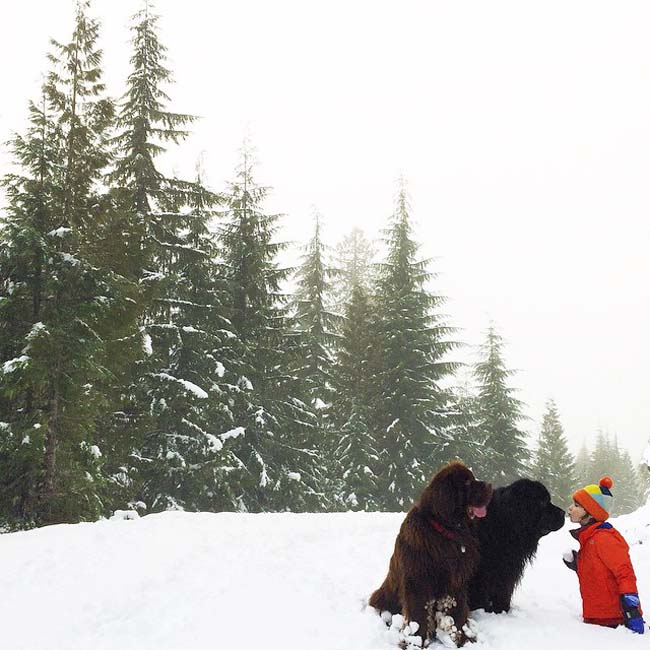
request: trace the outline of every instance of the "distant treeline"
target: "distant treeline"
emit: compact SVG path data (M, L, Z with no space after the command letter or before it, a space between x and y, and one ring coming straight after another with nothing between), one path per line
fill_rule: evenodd
M404 510L434 470L452 458L464 459L480 477L504 484L521 475L539 476L563 502L580 483L597 481L601 458L614 458L595 449L591 466L570 457L555 405L549 404L536 453L527 446L521 404L515 397L503 359L503 342L493 327L488 330L471 387L452 388L459 365L449 360L458 344L441 311L444 299L430 291L430 262L419 259L404 183L398 185L393 215L385 227L385 257L377 263L373 245L356 229L329 256L323 245L318 215L298 269L282 270L276 260L283 247L276 239L282 216L265 212L266 187L258 184L249 145L245 145L231 184L219 191L205 187L200 168L192 180L166 176L156 163L162 153L185 137L194 117L171 112L164 45L159 42L157 20L147 4L132 20L132 69L118 103L105 94L97 22L88 16L89 2L79 1L70 42L53 42L41 95L29 104L29 128L12 138L13 169L3 177L8 204L0 223L0 523L5 529L95 519L117 508L258 511ZM628 456L620 452L620 465L603 464L603 470L625 485L625 509L639 506L642 490Z

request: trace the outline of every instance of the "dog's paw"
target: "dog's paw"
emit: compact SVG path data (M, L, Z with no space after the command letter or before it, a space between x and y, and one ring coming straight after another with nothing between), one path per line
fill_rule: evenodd
M452 617L441 612L436 612L436 631L444 632L448 633L456 630L456 628L453 617Z
M418 631L420 626L418 622L414 621L411 621L407 626L410 635L415 635Z
M419 628L419 624L415 621L407 622L401 614L392 615L385 611L386 617L382 614L382 618L389 628L386 632L386 638L389 645L398 647L402 650L421 650L423 646L423 640L421 636L415 635Z
M457 606L457 602L456 599L449 595L442 597L437 599L435 604L437 612L441 612L445 613L448 612L453 608Z
M391 620L390 627L397 630L402 631L405 625L404 617L400 614L393 614Z
M463 627L462 630L466 636L470 640L476 640L478 633L478 628L479 628L478 624L474 619L468 618L466 623Z

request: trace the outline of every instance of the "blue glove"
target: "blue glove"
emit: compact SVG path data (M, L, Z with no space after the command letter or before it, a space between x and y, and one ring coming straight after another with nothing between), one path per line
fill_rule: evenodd
M625 623L626 627L636 633L643 634L645 630L644 620L640 612L640 602L638 594L623 594L621 597L621 603L624 615Z

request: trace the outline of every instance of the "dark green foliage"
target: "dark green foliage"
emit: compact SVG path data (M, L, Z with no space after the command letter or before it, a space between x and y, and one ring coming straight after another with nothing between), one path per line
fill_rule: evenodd
M368 428L368 414L362 406L353 400L351 405L349 419L342 425L338 438L338 446L334 449L332 470L337 469L331 473L339 478L334 483L339 507L346 510L358 510L373 511L379 509L381 502L376 471L379 459L379 455L375 447L375 440Z
M537 445L537 449L533 459L532 471L534 478L544 483L549 491L554 502L561 507L567 507L571 502L571 496L576 489L576 476L574 459L569 450L557 408L552 399L547 404Z
M102 97L101 52L96 49L98 23L87 16L88 2L77 5L74 34L68 44L53 42L54 52L49 58L53 67L45 82L40 108L30 104L30 127L25 136L16 136L13 141L14 160L21 172L5 177L9 206L1 264L2 292L0 299L3 374L0 387L10 420L2 437L3 513L11 526L15 521L41 523L94 518L102 512L106 488L95 430L96 413L106 407L106 396L97 388L108 376L107 341L111 333L118 332L128 311L128 283L102 256L103 245L110 236L113 205L98 187L110 158L108 143L113 111L112 102Z
M243 423L246 433L237 440L233 449L242 465L242 473L237 478L236 487L240 508L251 511L286 510L307 510L321 507L319 456L313 445L315 418L310 406L305 402L296 377L288 371L295 365L295 342L291 339L286 305L287 299L281 292L280 285L288 272L277 267L276 255L285 246L273 241L278 225L279 215L265 213L262 206L269 189L256 184L253 178L250 148L245 144L242 154L242 163L226 195L227 206L221 236L232 308L232 327L243 346L238 368L237 395L233 409L237 421Z
M526 434L520 427L520 423L525 419L522 413L523 403L514 397L515 389L508 385L508 380L515 372L506 368L503 356L503 339L491 325L487 333L485 341L481 348L482 358L475 367L474 372L478 384L477 407L477 425L481 433L481 441L485 451L482 461L481 476L497 485L506 485L528 473L529 450L526 445Z
M327 476L337 477L338 483L333 490L341 507L345 509L377 509L380 503L376 475L379 465L379 460L374 432L369 428L371 408L375 392L373 375L370 369L373 341L371 329L371 300L363 286L356 278L353 284L349 301L345 307L345 317L342 323L336 360L332 375L333 399L329 412L331 420L331 437L335 442L335 450L325 458L331 463Z
M373 377L373 400L369 425L377 439L379 496L383 508L400 510L409 507L424 482L438 466L446 434L449 405L449 393L441 387L441 381L453 372L455 366L443 359L454 345L446 339L451 330L442 324L442 317L437 311L444 299L431 293L425 285L432 275L427 271L427 261L417 260L418 246L412 237L412 229L406 192L402 185L398 193L395 211L386 234L387 259L380 265L372 329L376 338L369 365L370 372Z
M342 319L329 309L329 302L332 291L332 282L333 270L327 266L324 258L325 247L321 239L320 217L316 214L314 233L305 250L301 264L296 273L296 287L294 301L297 347L296 351L298 363L297 373L309 402L319 410L330 400L332 378L333 354L338 338L336 331Z
M163 143L170 142L177 143L189 135L184 127L196 120L194 116L170 112L165 108L169 98L163 87L172 81L171 71L165 65L167 48L160 42L158 35L159 16L150 12L151 2L145 0L145 7L133 17L132 32L133 54L131 58L132 70L127 82L128 89L123 99L117 122L120 133L115 142L119 155L112 178L117 185L128 189L132 196L133 205L141 225L141 234L149 246L155 243L149 239L154 235L163 235L161 242L165 241L165 220L162 215L152 214L156 202L162 206L168 205L170 194L176 198L183 194L183 184L168 178L157 169L155 161L165 150ZM148 251L149 255L155 255L156 251Z
M478 424L479 420L478 409L479 405L475 394L466 386L462 386L454 391L452 397L448 430L441 448L442 462L450 462L454 460L460 460L473 470L477 476L483 476L483 461L486 451L484 446L482 433Z
M13 168L3 179L7 206L0 220L0 527L21 528L53 522L91 520L140 500L150 509L281 511L406 509L440 464L459 457L481 476L504 484L527 472L528 454L522 429L522 406L509 386L500 337L491 329L476 371L478 390L448 390L456 365L448 359L454 346L440 310L444 300L431 292L429 262L419 259L405 189L400 187L394 214L386 233L386 261L373 266L374 247L357 228L337 247L337 273L327 267L319 220L297 273L295 294L285 294L290 272L277 264L284 245L277 242L281 216L264 211L268 189L254 182L249 148L244 149L241 167L224 195L205 189L200 174L191 182L164 174L160 161L168 146L181 143L195 117L169 110L166 89L172 78L158 34L159 22L147 0L133 19L131 71L117 115L102 86L97 22L88 17L88 0L79 1L70 43L52 42L51 66L38 103L30 103L28 129L12 138ZM556 408L549 404L533 469L557 498L608 473L614 478L615 515L642 504L644 483L625 452L602 434L591 458L585 448L577 458L574 479Z
M156 168L156 158L164 152L163 142L177 143L188 134L183 128L194 120L193 116L166 111L168 96L162 88L171 81L171 72L164 66L166 49L158 39L158 17L151 13L148 1L143 10L134 16L132 69L118 119L119 134L115 139L118 157L112 177L123 205L127 206L127 226L136 245L133 252L138 264L134 267L142 290L139 299L141 314L137 337L145 340L130 374L131 388L123 393L123 410L130 433L127 455L115 468L115 475L133 496L154 510L173 508L215 510L234 507L234 497L229 489L227 476L238 464L222 447L231 430L238 431L230 406L234 390L231 362L235 356L236 340L230 328L228 296L225 285L225 270L219 263L216 239L209 228L219 197L203 188L200 177L195 183L167 177ZM115 433L120 434L122 422L118 419Z
M148 405L147 427L139 447L135 480L139 485L139 497L153 510L176 508L195 510L233 509L235 498L228 485L229 475L237 466L237 461L223 447L232 430L237 430L230 404L233 400L237 344L226 316L228 296L224 284L225 270L216 263L217 253L215 237L208 228L215 197L197 182L189 212L176 215L179 224L175 243L166 247L164 293L158 297L148 312L149 318L143 326L150 353L139 365L142 381L140 403Z
M302 261L295 274L296 287L292 303L294 328L292 359L293 371L299 382L301 400L309 405L314 415L314 427L308 440L309 446L319 450L320 462L320 489L333 499L337 492L333 484L337 473L333 464L336 437L333 433L333 423L331 417L331 407L333 396L334 351L339 341L338 329L342 320L341 316L332 312L330 307L336 273L326 262L326 248L321 239L321 216L315 213L313 236L305 247Z

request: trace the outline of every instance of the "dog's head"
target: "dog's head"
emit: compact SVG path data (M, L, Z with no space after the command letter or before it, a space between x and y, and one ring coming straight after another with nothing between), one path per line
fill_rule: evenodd
M434 475L425 489L419 502L420 509L438 519L449 524L457 524L469 521L475 517L484 517L492 494L492 486L488 483L476 480L472 472L463 464L459 462L454 462L447 465Z
M536 540L563 527L565 520L564 510L553 504L549 492L541 482L528 479L519 479L508 486L499 489L497 497L492 505L494 509L506 508L510 511L508 519L520 530Z

